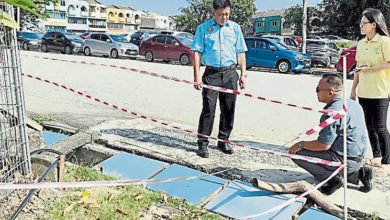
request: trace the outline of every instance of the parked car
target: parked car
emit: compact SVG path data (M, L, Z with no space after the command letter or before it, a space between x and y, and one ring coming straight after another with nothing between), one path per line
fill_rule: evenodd
M302 42L302 38L294 35L286 35L293 38L294 38L294 39L299 45L302 44L303 40Z
M25 50L35 49L39 49L41 45L41 40L35 33L29 32L21 32L17 31L17 40L19 47L24 49Z
M246 62L247 68L256 67L276 68L280 73L286 73L291 71L298 72L306 72L310 71L310 66L311 60L309 55L300 53L300 52L288 50L287 48L282 45L277 43L272 40L266 38L254 37L245 38L245 39L248 50L246 53Z
M140 45L142 41L146 40L148 40L144 38L148 37L151 37L150 33L151 34L156 34L156 35L160 33L161 32L155 31L149 31L141 30L139 31L138 31L131 35L131 37L130 42L139 46Z
M272 35L263 35L262 38L266 38L269 39L274 40L278 43L287 48L290 50L297 51L299 50L299 46L297 42L291 37L286 36Z
M312 35L308 35L307 37L306 35L306 39L318 40L322 40L324 39L319 36Z
M167 61L179 61L183 65L189 65L193 58L193 53L190 49L191 43L192 45L192 40L186 38L178 37L167 35L157 35L147 40L142 42L140 46L140 55L145 56L145 61L151 62L155 59L161 59Z
M194 39L194 35L191 35L193 34L187 32L171 31L163 31L159 32L162 34L166 34L178 37L186 38L192 40Z
M338 36L333 35L330 35L322 37L329 40L329 41L336 42L349 42L350 40L342 38Z
M89 34L88 32L85 32L81 34L78 36L84 40L86 39Z
M134 45L135 44L129 42L124 38L117 35L110 34L106 33L90 33L85 41L84 51L84 55L88 56L93 55L108 55L113 58L124 57L128 57L131 59L137 59L139 52L138 46Z
M343 58L342 56L346 55L347 62L346 63L346 67L347 73L349 73L356 68L356 59L355 61L356 54L356 50L357 46L356 44L351 47L347 49L344 49L341 53L341 55L336 67L338 72L343 72ZM348 79L353 77L353 73L351 74L347 74Z
M83 51L84 44L85 44L80 37L72 33L62 32L48 32L42 37L41 50L42 52L46 52L51 50L56 51L60 51L67 54L78 53Z
M118 35L126 39L128 41L126 42L130 42L131 38L131 35L133 35L129 33L126 33Z
M325 67L330 67L332 63L333 64L337 63L340 57L339 50L336 44L333 42L325 40L308 40L306 43L306 53L310 55L312 60L312 64L316 63L319 64L323 65Z

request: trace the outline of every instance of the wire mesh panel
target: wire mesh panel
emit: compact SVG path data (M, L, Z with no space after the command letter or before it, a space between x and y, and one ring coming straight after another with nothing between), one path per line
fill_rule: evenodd
M25 117L24 96L21 77L20 59L16 36L16 30L4 26L5 22L0 19L0 182L12 182L21 175L25 175L31 172L31 165L28 146L27 130L26 126ZM0 13L4 12L14 17L14 12L12 7L0 1ZM5 192L0 192L1 195Z

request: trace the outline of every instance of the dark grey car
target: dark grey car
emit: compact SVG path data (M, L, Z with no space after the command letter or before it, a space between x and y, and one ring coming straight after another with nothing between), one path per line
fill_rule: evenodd
M331 64L336 64L338 61L340 57L340 53L338 48L335 43L331 42L332 41L316 40L307 40L306 45L307 48L306 53L311 56L312 65L313 64L320 64L326 67L330 67Z
M41 39L35 33L27 32L21 32L17 31L17 40L19 47L23 48L25 50L35 49L39 49L41 45Z

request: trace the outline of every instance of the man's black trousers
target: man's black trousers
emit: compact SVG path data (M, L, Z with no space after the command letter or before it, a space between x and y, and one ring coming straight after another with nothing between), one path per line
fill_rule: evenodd
M212 132L213 128L217 98L219 98L220 112L219 130L218 137L219 139L228 140L231 132L233 128L235 107L236 99L236 95L203 88L202 92L203 106L201 115L199 121L198 132L209 136ZM237 84L239 77L237 71L234 69L223 71L214 70L206 67L206 69L202 77L203 84L211 85L225 88L235 90L237 90ZM205 145L209 143L208 138L198 136L198 145Z

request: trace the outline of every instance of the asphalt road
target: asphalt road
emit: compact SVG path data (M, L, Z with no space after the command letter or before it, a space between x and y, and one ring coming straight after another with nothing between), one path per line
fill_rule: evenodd
M21 51L22 69L24 73L41 77L67 86L105 101L144 115L188 125L196 128L201 109L201 92L186 84L149 76L117 68L49 60L33 57L37 56L78 61L93 62L97 64L103 64L121 66L147 71L193 81L192 67L158 62L149 63L142 60L114 59L99 57L86 57L82 55L66 55L55 53L46 53L26 51ZM319 121L320 113L312 112L240 96L237 102L234 135L250 134L270 143L279 144L286 143L297 135L315 126ZM65 90L52 85L24 77L25 98L27 111L42 114L48 114L61 116L77 126L84 127L97 123L108 117L121 118L127 115L118 111ZM315 88L320 78L320 75L300 74L281 74L274 71L262 72L254 70L249 72L248 83L245 92L259 96L288 103L321 109L325 105L317 101ZM216 113L215 127L218 126L219 112ZM347 80L348 95L352 80Z

